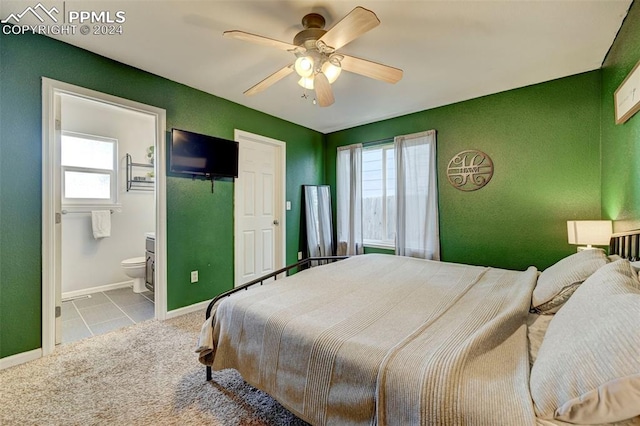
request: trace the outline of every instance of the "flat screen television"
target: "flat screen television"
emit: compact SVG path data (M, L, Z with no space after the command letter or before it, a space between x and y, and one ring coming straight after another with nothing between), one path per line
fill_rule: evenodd
M173 128L171 134L170 150L169 154L170 172L194 175L203 175L209 177L238 177L238 142L228 140L216 137L199 134Z

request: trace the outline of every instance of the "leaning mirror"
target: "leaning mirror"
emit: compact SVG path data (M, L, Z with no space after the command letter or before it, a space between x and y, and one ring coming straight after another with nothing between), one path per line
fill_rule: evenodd
M311 257L328 256L333 256L333 235L330 187L327 185L303 185L303 193L305 209L306 243L307 256Z

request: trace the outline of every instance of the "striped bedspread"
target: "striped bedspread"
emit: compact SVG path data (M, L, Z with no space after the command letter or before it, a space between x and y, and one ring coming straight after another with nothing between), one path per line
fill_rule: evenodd
M527 349L526 319L537 272L534 267L520 272L385 255L364 255L304 271L288 278L238 293L220 303L215 312L209 345L212 351L200 361L208 360L214 369L235 368L252 385L267 392L301 418L315 425L379 424L384 425L534 425L535 419L528 386L529 368Z

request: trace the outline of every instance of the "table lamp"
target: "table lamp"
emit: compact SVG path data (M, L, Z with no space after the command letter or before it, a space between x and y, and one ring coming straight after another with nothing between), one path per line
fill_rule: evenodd
M567 221L568 240L569 244L582 245L587 245L585 246L580 246L576 249L579 251L587 249L593 249L592 245L608 246L609 244L612 232L612 221L608 220L588 220L584 221Z

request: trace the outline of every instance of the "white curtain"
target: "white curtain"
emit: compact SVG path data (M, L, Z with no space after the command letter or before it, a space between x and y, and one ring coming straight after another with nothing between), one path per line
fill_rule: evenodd
M440 250L438 216L436 145L436 133L434 129L425 132L395 137L394 139L396 163L396 202L397 206L396 233L396 254L427 259L440 260Z
M337 255L355 255L363 253L362 207L362 144L355 144L338 148L336 169L337 193Z

